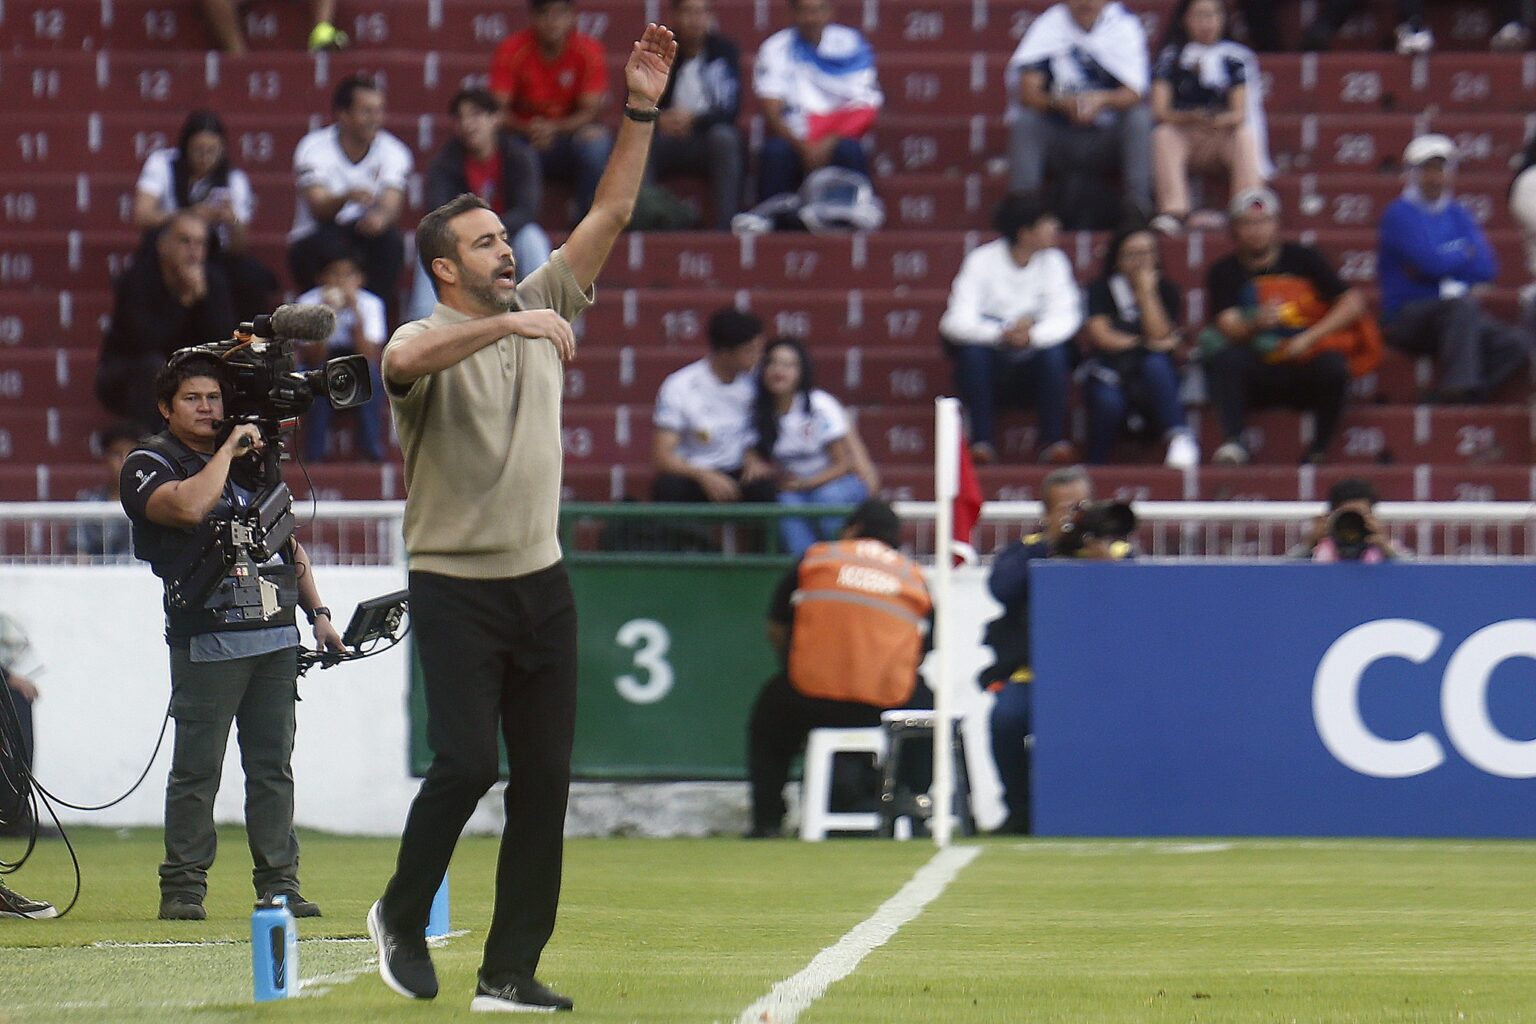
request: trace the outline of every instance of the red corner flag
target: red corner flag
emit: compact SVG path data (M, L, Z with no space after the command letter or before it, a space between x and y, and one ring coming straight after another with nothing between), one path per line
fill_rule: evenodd
M984 500L984 495L978 480L969 449L962 436L959 445L958 470L958 486L952 507L953 527L953 545L955 564L976 563L979 557L971 543L972 532L979 519Z

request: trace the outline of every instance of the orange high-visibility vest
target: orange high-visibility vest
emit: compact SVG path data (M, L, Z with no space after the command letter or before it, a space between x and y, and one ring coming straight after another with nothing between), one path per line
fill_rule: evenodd
M867 538L814 544L807 550L799 569L788 671L793 688L808 697L857 702L884 708L904 706L911 699L922 654L922 636L932 604L918 565L882 542Z

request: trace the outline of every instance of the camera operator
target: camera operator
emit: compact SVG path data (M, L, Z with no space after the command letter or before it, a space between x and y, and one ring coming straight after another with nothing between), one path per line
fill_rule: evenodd
M208 354L174 357L156 378L157 405L169 428L145 441L129 455L122 469L121 500L133 524L134 553L167 583L166 612L171 671L171 716L176 720L174 754L167 786L165 817L165 859L160 868L161 920L203 920L208 870L215 859L216 837L212 813L231 724L236 723L246 781L245 821L254 864L253 883L259 896L284 894L295 917L319 916L319 907L299 896L297 841L293 831L293 781L290 760L294 741L298 632L294 604L304 607L319 646L336 652L345 649L320 598L304 547L292 539L282 554L282 564L261 567L260 579L277 585L277 613L266 618L243 619L212 607L177 608L170 599L171 570L198 540L197 528L250 507L264 482L254 462L267 445L256 425L240 424L218 445L228 379L222 361Z
M1327 511L1315 518L1310 536L1292 552L1292 556L1325 563L1352 561L1375 564L1399 558L1402 554L1380 527L1373 511L1380 498L1371 482L1358 478L1345 478L1336 482L1330 487L1327 497Z
M1124 537L1104 532L1093 534L1082 528L1085 511L1091 510L1091 482L1085 470L1075 466L1056 470L1045 477L1041 488L1044 517L1043 529L1013 542L996 556L987 582L991 594L1003 607L1003 614L986 625L984 643L993 649L995 661L979 675L980 686L996 694L990 722L993 755L1002 784L1008 817L999 831L1024 834L1029 830L1029 759L1031 659L1029 624L1030 589L1029 566L1034 560L1050 558L1117 560L1130 558L1130 547Z

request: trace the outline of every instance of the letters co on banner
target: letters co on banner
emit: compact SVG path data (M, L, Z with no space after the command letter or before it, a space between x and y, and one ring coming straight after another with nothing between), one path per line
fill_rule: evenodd
M1034 825L1041 834L1134 835L1441 835L1536 836L1536 569L1513 565L1075 564L1045 562L1034 568Z

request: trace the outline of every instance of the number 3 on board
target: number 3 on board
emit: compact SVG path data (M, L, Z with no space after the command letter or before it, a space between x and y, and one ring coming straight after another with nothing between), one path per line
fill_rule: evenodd
M616 677L615 686L621 697L635 704L650 704L660 701L670 693L674 679L673 667L666 657L670 647L670 635L666 627L653 619L633 619L622 625L616 635L616 643L633 651L633 663L636 669L644 670L644 679L629 673Z

